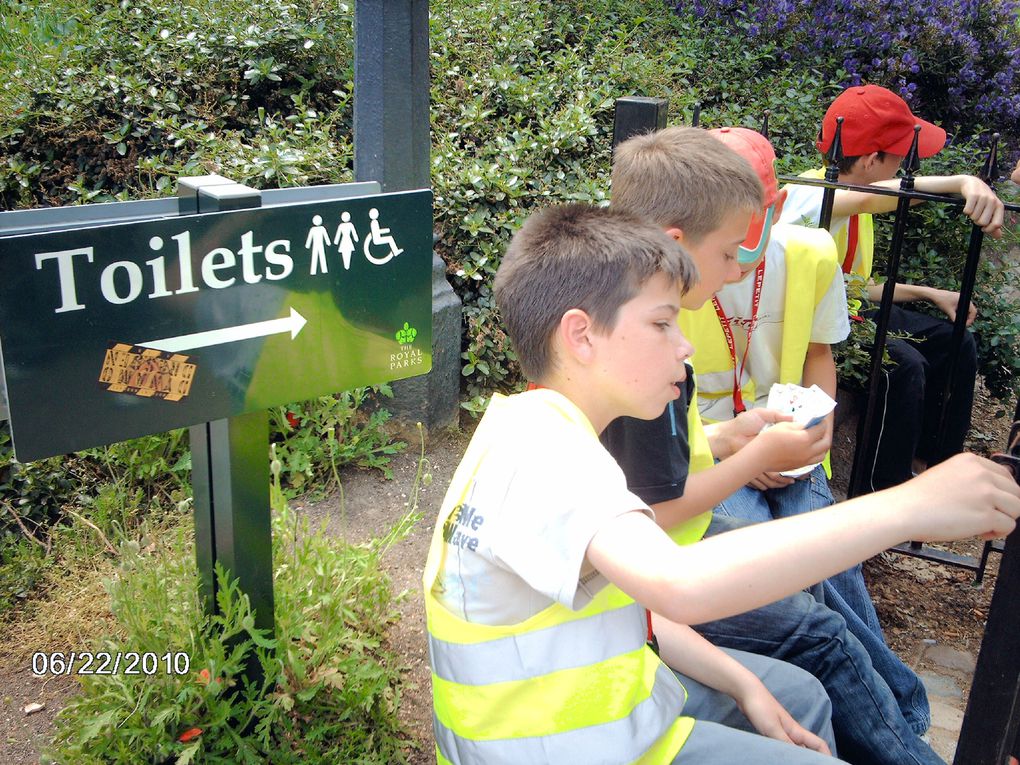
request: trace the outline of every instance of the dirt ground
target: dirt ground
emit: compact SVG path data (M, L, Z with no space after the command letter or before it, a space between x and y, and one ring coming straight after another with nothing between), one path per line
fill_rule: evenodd
M890 644L910 661L926 639L977 653L999 560L993 555L984 587L973 587L973 573L892 553L885 553L866 563L866 575ZM432 485L421 487L419 505L423 518L408 537L389 551L386 564L396 592L405 592L400 604L401 616L391 632L391 644L407 666L400 714L409 734L411 765L430 765L435 762L431 741L431 698L420 579L435 518L445 490L467 442L469 423L462 429L433 434L425 448ZM75 680L63 677L40 679L31 676L30 650L59 650L73 647L47 643L46 635L38 635L33 646L22 641L17 645L0 635L0 764L19 765L38 762L38 751L51 734L53 717L75 691ZM418 450L410 448L393 461L394 480L386 481L376 472L349 470L343 472L345 506L341 512L339 493L315 503L297 501L294 505L314 519L327 519L327 529L354 542L364 540L393 524L406 510L417 470ZM1010 420L993 416L1003 407L980 396L975 410L971 449L985 454L1003 445ZM834 476L834 491L845 490L853 423L845 423L836 433L834 463L847 465ZM957 552L979 555L981 544L973 542L947 546ZM40 712L26 715L24 707L32 702L45 704Z

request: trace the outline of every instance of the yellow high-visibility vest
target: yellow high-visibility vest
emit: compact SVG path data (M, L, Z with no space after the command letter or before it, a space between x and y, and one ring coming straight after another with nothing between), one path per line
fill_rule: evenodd
M689 453L688 462L689 476L713 466L714 458L698 410L698 394L696 382L687 410L687 424ZM712 519L712 509L708 510L667 530L669 535L677 544L686 545L702 539Z
M872 214L862 213L858 215L859 222L857 247L852 266L851 272L860 275L867 282L871 277L874 253L874 223ZM843 227L833 235L837 249L837 261L841 266L847 256L848 238L847 228ZM802 177L817 179L824 179L825 172L824 167L800 173ZM817 227L818 221L809 223Z
M453 480L459 491L449 492L439 514L423 578L431 665L437 762L441 765L510 765L554 763L669 765L692 731L694 719L679 716L687 694L673 673L646 644L646 611L613 585L603 587L586 607L574 612L557 602L518 624L499 626L470 623L445 608L432 592L446 553L442 527L455 507L466 502L473 478L485 458L487 446L473 441ZM495 394L489 408L506 406L507 398Z
M786 283L784 301L784 321L780 362L779 383L801 384L815 309L831 285L838 266L831 236L825 231L799 226L790 226L786 240ZM680 328L694 346L696 366L704 381L707 375L732 372L734 364L721 324L712 304L708 302L697 311L680 311ZM741 395L745 402L757 401L756 381L748 375L748 380L741 385ZM733 394L732 388L721 390L700 390L699 395L706 399L730 398ZM831 474L827 455L824 465L827 475Z

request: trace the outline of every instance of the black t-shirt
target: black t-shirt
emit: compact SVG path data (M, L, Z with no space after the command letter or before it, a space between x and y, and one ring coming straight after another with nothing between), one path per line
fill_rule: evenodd
M663 502L682 496L689 471L690 451L688 437L687 412L694 389L694 373L691 367L687 365L687 377L679 398L669 403L664 413L654 420L621 417L613 420L601 434L600 440L622 468L627 480L628 489L648 504Z

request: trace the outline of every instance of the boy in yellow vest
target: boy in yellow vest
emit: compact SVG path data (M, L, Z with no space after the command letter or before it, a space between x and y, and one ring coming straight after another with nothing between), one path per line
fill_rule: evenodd
M903 487L795 518L741 529L692 545L678 546L655 524L648 506L628 491L621 471L596 437L616 417L656 418L680 393L691 348L677 326L680 298L692 274L681 249L658 229L620 211L576 205L548 210L532 217L515 237L498 271L495 288L498 305L522 367L542 389L507 397L495 396L470 443L441 508L424 576L438 763L700 763L828 763L825 743L795 723L756 677L683 626L747 610L803 588L905 538L929 540L1010 532L1020 512L1020 490L1006 469L967 454ZM682 717L685 693L676 678L646 644L646 608L655 613L663 660L736 697L742 711L768 738ZM790 425L781 425L756 437L778 444Z
M947 412L946 442L941 450L936 443L939 411L947 376L952 328L960 293L921 285L897 284L888 329L910 333L911 339L890 338L886 346L895 365L885 371L880 397L880 441L869 475L871 489L881 489L907 480L915 472L961 451L969 427L977 369L976 348L973 337L967 332L956 363L952 402ZM838 117L843 117L841 140L843 158L838 162L839 182L899 188L895 176L911 145L915 125L921 125L918 148L919 158L931 157L945 146L946 131L913 115L905 101L895 93L876 85L853 86L838 96L827 110L817 144L826 165L832 162L831 151ZM836 190L829 230L836 240L843 272L864 278L870 301L880 300L883 287L871 281L874 239L872 215L895 210L897 198L848 190ZM1004 205L985 183L974 176L916 176L915 190L960 195L967 201L963 211L989 234L1000 237ZM781 221L811 226L818 226L823 189L791 184ZM948 321L903 308L900 304L928 300L946 314ZM803 173L806 177L823 178L824 168ZM967 321L968 327L977 315L972 303Z
M775 155L767 138L747 128L723 128L709 132L749 162L766 189L766 203L761 226L752 224L748 239L738 252L743 276L739 282L728 284L701 310L681 313L681 328L699 350L696 359L700 394L699 413L705 422L729 420L745 408L765 407L772 384L791 383L808 387L816 385L835 399L837 376L830 346L845 339L849 333L844 284L832 238L826 231L784 223L770 224L781 216L787 190L779 191L774 167ZM930 708L923 682L887 646L859 565L828 579L822 586L823 602L846 619L849 631L863 643L877 671L891 688L904 715L916 732L923 733L930 721ZM756 522L808 512L834 503L823 464L797 477L767 471L722 501L716 511L724 515ZM832 414L816 427L824 428L826 441L831 442Z
M884 644L880 631L872 631L826 583L827 600L848 618L803 592L752 611L697 626L697 630L718 646L762 654L796 664L821 680L833 703L833 725L840 753L852 762L876 765L930 764L943 762L916 734L925 732L931 719L923 684ZM612 207L649 218L683 246L698 268L699 282L683 298L682 324L726 286L740 281L759 256L752 253L745 267L739 263L744 244L760 252L770 237L764 232L769 206L763 207L762 186L768 188L766 201L779 203L769 144L757 134L744 135L752 149L743 157L707 130L672 127L630 139L617 147L614 157ZM762 426L782 418L760 406L705 428L698 413L698 398L691 386L657 418L648 422L624 416L609 424L600 438L623 469L630 489L655 510L657 521L680 545L732 529L738 522L710 509L765 472L776 472L820 461L829 447L832 432L824 427L785 432L786 452L756 438ZM821 256L807 257L813 284L790 302L795 312L800 300L813 307L830 282L841 293L841 279L836 279L831 240L824 232L806 232L807 242L820 241ZM802 329L792 329L783 350L793 354L797 371L803 368L810 322ZM768 272L782 286L785 264ZM871 607L857 566L856 584ZM713 455L723 460L713 467ZM801 443L789 443L797 434Z

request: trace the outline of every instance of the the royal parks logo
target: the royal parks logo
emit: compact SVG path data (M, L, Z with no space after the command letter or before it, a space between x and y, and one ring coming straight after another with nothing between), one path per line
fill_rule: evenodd
M403 369L424 365L424 359L421 349L412 346L417 335L417 329L404 322L402 328L396 331L395 338L401 347L399 351L390 354L390 370Z

